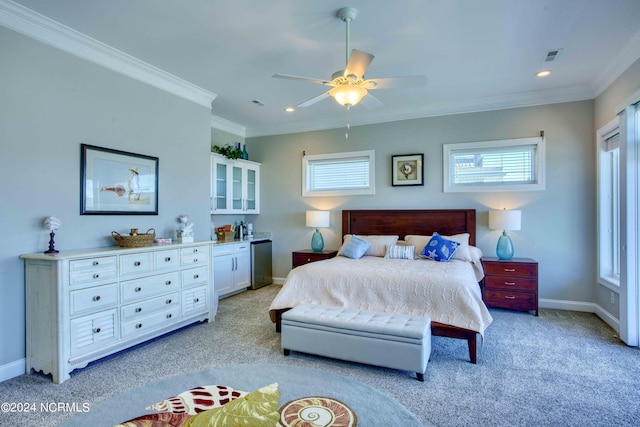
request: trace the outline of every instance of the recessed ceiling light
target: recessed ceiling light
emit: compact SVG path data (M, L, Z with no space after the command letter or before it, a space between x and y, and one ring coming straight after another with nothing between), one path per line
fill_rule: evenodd
M551 71L549 70L543 70L536 73L537 78L538 77L545 77L550 75L551 73Z
M296 110L292 107L286 107L285 110L287 112L292 112Z

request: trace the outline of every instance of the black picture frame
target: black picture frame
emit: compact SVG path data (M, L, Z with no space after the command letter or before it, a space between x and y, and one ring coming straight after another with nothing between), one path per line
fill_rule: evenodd
M158 215L158 192L159 158L85 144L81 144L81 192L80 215Z
M424 186L424 154L409 154L407 155L392 155L392 186Z

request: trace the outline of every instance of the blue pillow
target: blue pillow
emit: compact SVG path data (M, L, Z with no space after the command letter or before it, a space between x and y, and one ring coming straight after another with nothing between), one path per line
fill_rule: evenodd
M446 262L450 260L456 250L460 245L460 243L447 239L435 232L432 237L423 249L419 256L424 257L441 262Z
M349 240L344 246L341 251L340 255L350 258L354 259L358 259L362 257L372 244L354 235Z

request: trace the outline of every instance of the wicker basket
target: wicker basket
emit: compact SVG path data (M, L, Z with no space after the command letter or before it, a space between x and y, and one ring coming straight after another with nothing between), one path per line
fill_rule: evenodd
M128 248L147 247L152 246L155 238L155 229L151 228L146 233L130 236L122 235L116 231L112 231L112 235L120 247L124 248Z
M218 241L233 241L235 238L235 232L225 231L216 231L216 235L218 239Z

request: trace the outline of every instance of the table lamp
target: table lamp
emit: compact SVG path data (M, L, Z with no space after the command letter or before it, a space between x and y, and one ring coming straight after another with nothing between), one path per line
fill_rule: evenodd
M311 249L315 252L322 252L324 248L324 243L322 235L318 229L322 227L328 227L330 224L330 211L324 211L314 210L310 211L306 211L306 227L317 228L313 234L311 242Z
M520 230L521 226L521 210L493 210L489 212L489 228L492 229L504 230L498 241L496 249L496 255L501 260L510 260L514 254L514 250L512 242L506 231L509 230Z

